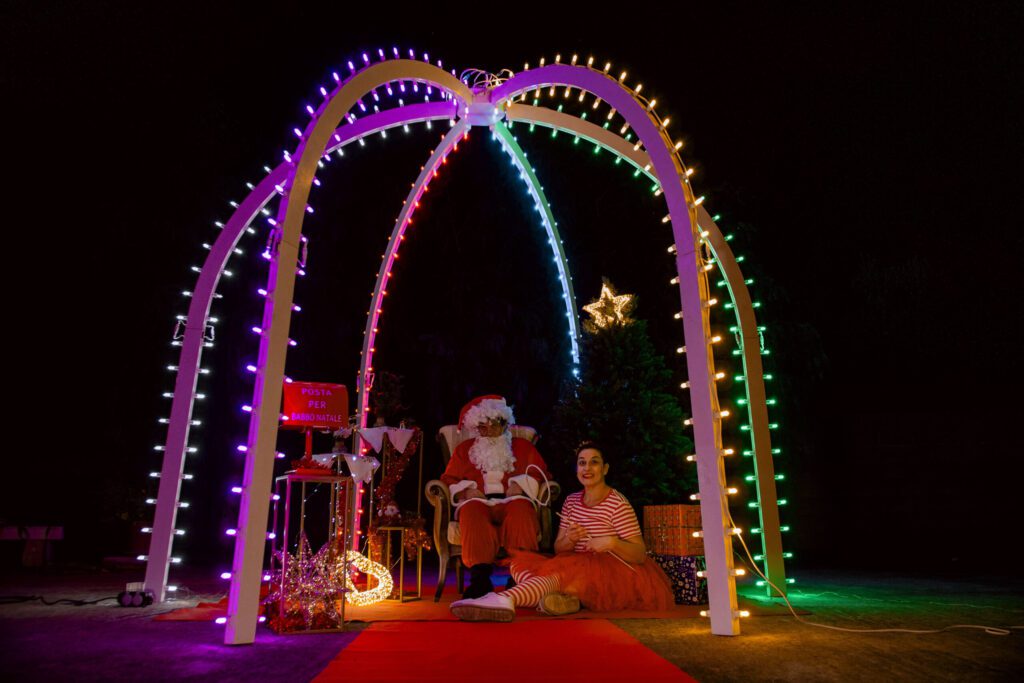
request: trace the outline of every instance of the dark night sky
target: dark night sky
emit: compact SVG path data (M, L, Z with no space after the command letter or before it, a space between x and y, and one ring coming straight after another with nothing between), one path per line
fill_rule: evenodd
M463 10L354 20L336 10L174 9L124 3L5 3L0 32L7 163L9 393L19 398L8 432L22 443L9 451L2 519L67 524L78 548L117 545L118 528L108 520L145 489L171 380L160 368L175 360L168 345L173 315L185 311L177 292L190 287L211 227L294 139L289 131L306 120L303 108L332 70L363 49L394 45L428 51L448 67L496 70L576 51L614 62L660 101L697 172L695 184L748 259L774 356L786 482L793 547L810 564L852 563L931 570L997 566L1004 523L1018 517L1012 485L1020 480L1020 344L1015 322L1021 317L1021 35L1024 13L1015 3L930 3L925 11L860 6L752 13L680 9L672 16L606 16L591 26L511 12L507 29L492 27L495 19ZM493 144L478 134L453 158L408 246L406 279L396 278L378 365L406 375L411 406L430 430L474 393L495 390L517 398L521 418L543 426L555 395L564 335L531 206ZM305 311L293 324L301 346L288 357L290 375L352 385L366 301L392 221L437 135L420 130L406 138L374 142L325 172L306 231L312 241L310 276L297 290ZM636 292L660 350L678 345L661 207L629 173L562 140L519 132L563 230L580 304L595 296L606 274L624 291ZM255 341L240 332L260 316L252 292L264 275L252 241L223 291L221 344L208 358L219 378L211 380L194 495L194 527L219 530L237 513L220 495L241 470L229 447L245 430L235 408L252 389L235 370L255 354ZM199 532L194 555L228 552Z

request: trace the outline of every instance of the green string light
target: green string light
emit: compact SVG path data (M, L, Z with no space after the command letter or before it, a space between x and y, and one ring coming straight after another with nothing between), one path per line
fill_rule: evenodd
M736 400L737 405L749 407L749 400L743 397ZM729 288L729 281L722 279L715 284L719 288ZM748 474L743 477L746 482L757 482L757 475ZM747 506L752 509L760 508L759 500L748 501ZM735 310L736 306L732 300L724 304L723 309ZM613 152L614 162L617 166L622 163L623 157ZM733 381L746 383L746 375L735 375ZM741 451L744 457L753 457L755 452L751 449ZM729 331L735 334L741 331L740 325L729 326ZM742 424L740 430L747 433L751 432L751 424ZM775 397L765 400L766 405L774 406L778 403ZM755 278L745 278L743 282L747 287L755 283ZM735 238L735 233L728 233L723 236L728 243ZM747 257L741 255L733 257L736 263L743 263ZM771 449L771 455L780 455L782 450L779 446ZM779 506L788 505L788 499L781 498L776 500ZM634 169L633 176L638 178L644 170L638 167ZM601 153L601 144L595 144L593 152L596 155ZM790 525L780 525L780 532L790 532ZM780 473L773 476L776 481L785 480L785 475ZM733 349L731 353L735 356L742 356L742 349ZM771 381L774 377L766 372L763 376L763 381ZM759 528L751 528L751 533L760 535L764 532ZM787 560L793 557L792 552L785 552L781 555ZM779 428L779 423L769 423L770 431ZM623 137L627 141L633 140L633 133L629 132ZM761 301L755 301L751 304L754 309L761 307ZM654 184L651 188L652 193L657 193L660 185ZM714 214L711 219L716 222L721 219L721 214ZM764 554L754 556L757 561L764 561ZM587 111L579 115L582 120L587 120ZM573 143L578 144L581 136L575 135ZM610 123L606 121L601 128L608 130ZM764 349L761 355L770 355L770 349ZM558 131L553 128L551 138L556 137ZM795 583L795 579L787 578L786 582L790 584ZM758 326L757 330L761 332L765 331L765 326ZM758 586L765 586L764 580L756 582ZM558 105L558 111L563 112L563 105ZM534 105L539 104L535 99Z

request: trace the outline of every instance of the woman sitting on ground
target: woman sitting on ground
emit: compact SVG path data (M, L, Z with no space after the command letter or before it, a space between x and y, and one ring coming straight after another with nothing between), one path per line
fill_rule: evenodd
M521 551L512 553L511 572L516 585L501 593L490 593L480 598L454 601L449 609L460 619L470 621L512 621L516 607L537 607L541 612L551 615L569 614L579 610L581 605L596 611L633 610L665 610L674 604L670 581L653 561L645 562L646 551L636 515L626 498L604 481L610 467L601 449L591 441L577 447L576 462L577 477L584 489L567 497L562 511L559 531L555 544L556 556L551 558L536 553Z

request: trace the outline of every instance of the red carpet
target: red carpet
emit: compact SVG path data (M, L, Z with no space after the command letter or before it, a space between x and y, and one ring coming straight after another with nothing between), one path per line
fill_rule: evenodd
M227 596L216 602L199 602L195 607L187 608L181 608L162 613L153 617L153 621L211 621L227 615Z
M458 620L449 612L449 604L458 597L454 593L442 596L441 603L435 603L428 597L422 600L402 603L388 601L360 607L349 605L346 610L346 620L366 622L397 621L453 621ZM707 606L676 605L667 610L657 612L629 610L609 612L597 612L585 608L577 613L560 617L543 616L533 608L518 608L516 621L539 621L585 619L699 619L701 610ZM751 601L740 598L740 608L749 610L752 616L779 616L790 615L787 607L764 601ZM799 609L797 613L810 614Z
M433 603L429 598L421 601L409 602L402 604L395 602L384 602L366 606L348 606L346 610L346 620L368 622L395 621L457 621L456 617L449 611L450 599L444 599L439 603ZM699 618L699 613L703 606L675 606L671 609L659 612L629 610L609 612L598 612L586 609L576 613L559 617L552 617L541 614L534 608L517 608L516 621L522 621L582 619L680 619Z
M502 623L430 622L383 622L370 625L313 680L318 683L396 681L425 681L484 680L490 683L534 681L563 681L577 679L593 683L602 681L691 682L695 680L608 621L580 619ZM460 651L459 660L455 661L453 650L457 646Z
M439 604L427 598L422 600L402 603L388 601L360 607L348 605L346 609L346 621L363 622L406 621L458 621L449 611L449 605L454 596L445 596ZM599 612L584 609L577 613L558 617L545 616L530 607L517 609L517 621L592 619L688 619L699 618L699 612L706 606L675 605L668 610L657 612L631 611ZM227 614L227 597L218 602L200 602L196 607L176 609L153 616L154 621L212 621ZM749 610L752 616L788 616L789 612L785 606L766 602L753 602L741 599L739 607ZM806 615L811 613L798 608L798 614Z

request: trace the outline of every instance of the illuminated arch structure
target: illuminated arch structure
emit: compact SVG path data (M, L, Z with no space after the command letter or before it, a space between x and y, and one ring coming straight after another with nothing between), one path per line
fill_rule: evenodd
M778 588L786 585L761 358L763 348L748 288L727 241L690 187L689 175L667 130L669 121L656 115L654 104L620 78L574 58L499 76L469 70L462 81L425 58L401 58L397 47L391 55L380 49L374 59L365 54L358 68L349 61L347 78L335 73L331 89L320 87L321 104L307 107L311 119L303 129L295 128L298 144L235 208L201 267L184 324L175 388L164 451L145 585L164 600L178 511L188 444L202 350L209 345L210 308L227 262L252 222L275 196L280 199L265 257L270 263L262 323L259 328L259 357L254 367L255 383L247 441L238 449L246 454L237 525L225 643L254 642L282 388L296 273L302 274L303 220L318 167L348 144L413 123L447 122L449 129L416 179L397 219L379 271L368 314L357 391L359 426L366 426L378 321L386 289L401 243L421 196L449 154L473 127L487 128L512 159L537 206L560 277L574 364L578 364L578 318L568 267L547 199L527 159L509 129L515 121L567 132L613 154L650 178L668 206L663 223L670 224L680 298L687 367L695 445L710 603L709 616L713 634L739 634L732 541L733 533L723 458L733 453L724 447L715 369L709 311L718 302L709 291L707 271L719 267L738 322L733 328L743 362L749 430L756 482L765 575ZM594 97L593 110L603 103L610 108L606 122L617 114L625 121L617 135L610 128L538 104L541 88ZM378 100L378 89L406 91L406 87L440 92L441 100L410 104L398 97L397 106L367 109L362 98Z

